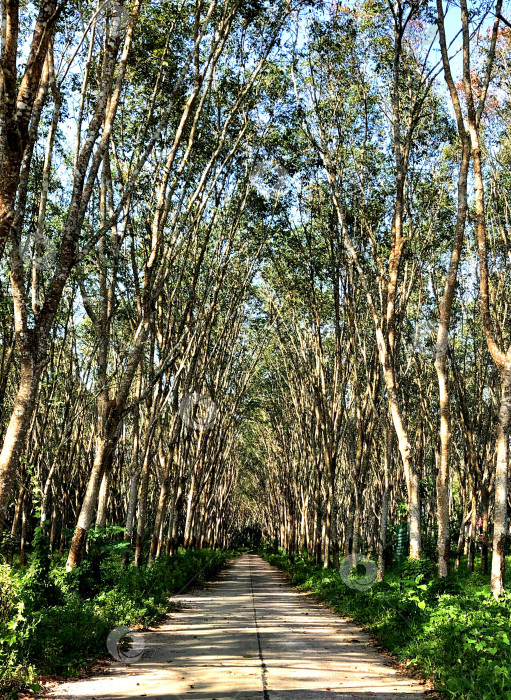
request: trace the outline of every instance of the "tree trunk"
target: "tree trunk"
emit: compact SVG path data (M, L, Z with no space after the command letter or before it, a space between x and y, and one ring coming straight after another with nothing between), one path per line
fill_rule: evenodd
M327 455L328 472L327 475L327 495L325 511L325 533L324 540L323 563L324 568L328 568L330 565L330 545L332 538L332 527L333 521L332 514L332 510L334 506L335 474L336 470L335 465L335 458Z
M338 532L337 513L337 503L334 496L332 508L331 531L332 555L332 563L334 569L338 569L340 565L340 552Z
M11 530L11 535L14 539L17 536L20 523L21 522L24 500L26 496L25 492L25 488L23 484L20 487L17 501L16 502L15 510ZM7 558L8 563L12 564L14 549L14 545L8 549Z
M109 458L109 468L105 469L102 479L98 500L98 505L95 524L96 528L105 528L107 519L107 510L109 494L109 471L111 467L111 458L114 456L112 451Z
M489 508L489 492L487 486L483 479L481 486L481 516L483 523L482 532L481 553L481 570L484 574L488 572L488 530Z
M356 566L356 557L360 552L360 509L357 497L353 522L353 527L351 541L351 546L352 566Z
M167 502L169 486L169 476L168 469L161 486L152 537L151 540L150 551L148 561L148 565L150 566L153 560L158 554L161 548L161 542L163 522L163 515L165 511L165 507Z
M468 204L467 197L467 184L470 161L470 142L465 127L460 107L458 94L452 77L445 34L443 4L438 0L437 4L439 21L439 40L444 70L444 75L450 94L456 116L458 131L462 145L462 157L458 179L457 218L449 268L439 309L439 324L437 337L435 362L439 391L440 419L440 454L439 467L436 482L437 489L438 547L438 573L441 578L448 577L450 565L449 495L451 426L449 386L446 365L449 337L450 321L460 257L462 252Z
M50 535L49 534L50 542L50 550L53 555L54 552L58 529L58 515L56 507L54 505L52 513Z
M471 495L471 506L472 510L470 522L470 529L468 541L468 547L467 570L469 572L473 572L475 564L476 541L477 531L477 496L474 476L471 479L472 484Z
M508 473L509 467L509 429L511 414L511 363L501 371L501 402L500 407L497 440L497 461L495 477L494 523L492 564L491 571L491 589L495 598L502 594L504 589L505 562L507 527Z
M147 447L144 457L144 461L141 476L139 495L139 504L137 528L135 548L134 567L141 567L143 560L143 542L147 512L147 497L150 472L150 451Z
M41 368L36 368L32 351L22 351L20 359L21 366L20 371L20 381L19 386L10 420L8 425L0 455L0 540L2 535L8 508L10 494L15 482L18 468L22 452L25 446L27 433L35 408L35 403L38 387Z
M467 108L467 119L472 151L476 219L477 225L477 246L479 262L479 282L481 319L487 346L493 360L501 373L501 400L497 438L497 463L495 475L494 526L491 580L491 590L496 599L504 590L505 556L505 547L507 531L508 466L509 454L508 437L511 406L511 348L505 353L499 345L498 338L495 332L490 305L490 282L488 262L485 202L485 189L483 179L479 128L484 102L479 99L476 107L468 49L470 38L470 15L466 0L460 0L463 36L463 41L465 49L463 79ZM486 69L487 82L489 81L494 60L499 27L502 0L497 0Z
M183 486L183 481L181 476L176 483L175 489L169 521L168 537L166 547L166 554L171 555L176 554L178 547L178 517L182 502Z
M26 557L25 552L27 529L27 525L29 509L29 498L25 497L23 501L22 510L21 542L20 543L20 558L19 563L21 567L25 565Z
M136 508L140 474L138 463L135 463L135 469L130 481L130 486L127 510L125 531L124 534L124 542L131 544ZM123 555L122 562L122 566L128 566L130 554L128 547Z
M378 557L377 580L382 582L385 572L385 560L386 538L389 506L390 504L389 476L392 448L391 432L389 428L386 428L385 433L386 448L384 462L384 479L379 531L378 544Z
M467 524L471 517L471 512L462 517L460 526L458 542L456 555L455 566L456 572L459 568L460 562L464 547L465 539L465 531Z
M398 404L396 400L391 400L391 409L396 433L407 485L409 509L408 517L410 528L410 545L409 556L413 559L419 559L421 555L420 505L419 480L418 474L411 458L411 448L408 437L408 434L404 426Z
M92 523L98 500L99 493L104 473L112 445L112 440L107 437L103 437L97 440L96 453L92 470L89 478L86 493L81 508L79 517L72 540L71 545L66 564L66 571L70 571L80 563L87 538L88 531Z
M191 535L193 515L192 509L194 493L195 489L195 471L194 471L191 478L189 487L189 491L187 501L187 506L186 519L184 533L184 545L185 549L189 548L191 544Z
M48 503L53 474L55 469L56 463L54 462L51 467L49 472L42 492L41 503L41 509L40 524L43 531L46 535L47 523L47 517Z

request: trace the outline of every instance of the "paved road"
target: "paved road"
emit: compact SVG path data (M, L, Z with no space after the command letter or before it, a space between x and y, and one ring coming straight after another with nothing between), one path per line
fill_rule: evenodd
M282 574L256 556L244 554L212 584L194 595L186 594L177 598L183 603L182 611L172 614L158 630L140 633L144 652L139 661L130 665L115 662L106 674L60 685L52 694L52 698L109 700L142 697L152 700L357 700L361 698L412 700L425 697L424 685L399 673L369 643L368 637L357 627L343 620L286 583Z

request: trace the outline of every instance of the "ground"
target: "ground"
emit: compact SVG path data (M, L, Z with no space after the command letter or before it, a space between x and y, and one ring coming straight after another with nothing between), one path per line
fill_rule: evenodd
M176 597L182 604L180 611L171 615L157 630L137 633L130 653L138 655L134 663L115 662L102 674L60 685L50 693L52 700L96 699L101 700L142 697L152 700L311 700L374 698L378 700L416 700L428 696L423 681L406 676L373 646L368 636L356 626L287 584L282 574L255 555L243 554L212 584L197 592Z

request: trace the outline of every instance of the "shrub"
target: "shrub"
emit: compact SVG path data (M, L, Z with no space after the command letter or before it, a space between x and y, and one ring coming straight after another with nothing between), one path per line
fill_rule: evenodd
M48 538L44 534L41 528L37 527L34 534L33 546L34 550L31 564L26 575L22 578L20 594L27 612L34 611L50 606L63 604L64 600L61 589L56 584L50 574L51 558Z
M110 629L108 620L103 618L95 609L92 601L85 601L75 594L62 606L56 606L41 610L32 617L29 635L23 647L24 654L38 670L59 674L74 675L84 664L105 649L105 641Z
M7 623L14 616L19 599L19 580L13 576L11 568L8 564L0 564L0 624Z
M211 550L181 551L172 557L164 556L157 559L152 567L121 567L116 544L109 541L106 533L99 533L82 566L66 574L61 561L52 567L47 538L38 528L34 540L34 555L28 572L21 578L14 577L9 565L0 565L0 693L30 685L37 673L74 675L89 661L106 651L106 639L112 629L121 625L133 626L149 624L171 608L168 598L191 583L195 585L215 575L233 557L233 552L219 552Z
M437 575L437 566L429 559L407 559L401 568L401 579L404 585L422 584L430 581Z

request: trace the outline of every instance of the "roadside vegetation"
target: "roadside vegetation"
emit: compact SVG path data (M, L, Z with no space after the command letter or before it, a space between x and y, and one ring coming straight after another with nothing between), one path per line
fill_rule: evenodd
M113 527L91 532L89 549L80 567L66 574L63 560L50 557L47 538L38 529L34 539L34 550L27 568L0 564L0 697L15 697L20 688L39 690L38 677L44 675L75 676L97 658L108 654L106 643L109 633L118 626L142 628L161 618L177 605L168 600L171 595L197 585L215 576L233 556L233 552L209 550L180 550L172 556L161 555L152 566L122 567L119 552L123 545L116 541L119 533Z
M409 560L399 569L395 566L387 571L383 580L364 590L353 588L342 579L339 570L326 569L307 558L300 557L290 558L281 550L276 554L268 546L259 552L271 564L286 572L291 582L302 590L309 591L330 605L340 614L361 624L389 651L408 667L417 669L425 676L435 682L435 686L448 698L492 700L509 700L511 696L511 596L507 594L496 601L491 594L489 574L467 572L465 566L453 572L446 578L438 578L436 565L429 559ZM366 574L365 567L353 568L349 580L352 584Z

